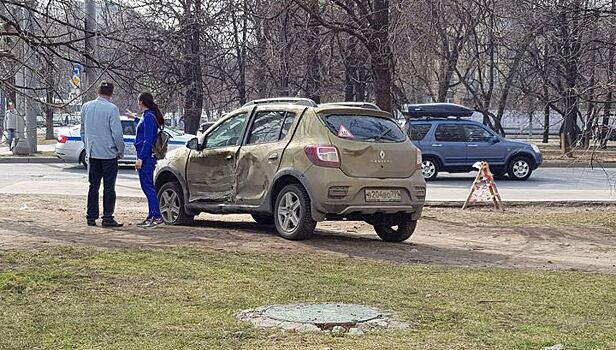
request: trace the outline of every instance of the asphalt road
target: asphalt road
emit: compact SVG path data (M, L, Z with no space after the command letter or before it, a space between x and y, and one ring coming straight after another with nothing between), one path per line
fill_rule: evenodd
M561 168L540 168L528 181L522 182L502 180L496 182L504 201L616 201L616 169ZM40 194L83 195L87 193L87 172L77 165L61 164L0 164L0 193ZM474 178L473 172L468 174L440 174L437 180L428 184L427 201L464 201ZM142 196L135 170L129 167L120 169L117 186L118 196Z

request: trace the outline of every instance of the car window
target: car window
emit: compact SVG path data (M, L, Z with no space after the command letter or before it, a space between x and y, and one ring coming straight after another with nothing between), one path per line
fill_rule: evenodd
M461 125L453 124L442 124L437 127L436 131L435 136L436 141L449 142L464 142L466 138L463 127Z
M482 127L475 125L464 125L465 134L467 142L488 142L493 136L491 133Z
M211 132L207 136L205 143L205 148L211 148L231 146L235 146L240 145L245 123L247 119L247 114L243 113L229 118L219 125Z
M123 131L123 135L127 135L132 136L136 134L135 129L135 125L134 121L121 121L121 123Z
M282 127L285 121L285 111L262 111L257 113L253 123L252 129L249 137L248 144L260 144L278 141Z
M296 114L291 112L287 112L280 135L279 139L281 140L285 138L289 131L295 119L296 115Z
M333 134L340 138L362 141L370 141L374 142L387 141L401 142L406 140L406 136L402 131L397 123L390 118L365 115L326 115L323 119L330 130Z
M432 126L431 124L412 124L411 122L409 129L409 136L411 140L416 141L420 141L424 139L427 134L430 130Z

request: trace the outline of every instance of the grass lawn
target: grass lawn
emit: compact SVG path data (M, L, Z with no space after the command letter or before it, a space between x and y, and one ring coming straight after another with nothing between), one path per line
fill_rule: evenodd
M0 251L0 349L181 349L320 349L327 347L337 349L536 349L558 343L564 344L567 349L616 349L616 277L611 275L477 268L464 268L380 263L355 258L345 259L312 255L281 254L258 255L187 249L151 250L97 250L85 248L55 248L42 251ZM286 334L281 331L254 331L233 316L237 311L268 304L318 301L362 303L396 311L400 317L418 324L412 330L371 332L359 338L321 334Z

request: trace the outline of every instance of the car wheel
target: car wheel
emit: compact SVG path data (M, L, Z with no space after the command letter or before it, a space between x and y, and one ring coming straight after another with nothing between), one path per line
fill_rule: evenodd
M188 225L192 224L194 220L194 216L186 212L182 190L180 184L176 182L166 182L160 189L157 196L159 203L161 215L165 223L173 225Z
M251 214L251 215L255 222L262 225L267 225L271 226L275 224L274 220L274 216L258 214Z
M417 225L417 220L413 220L411 214L395 215L388 219L383 223L375 224L374 228L377 234L383 241L392 242L401 242L406 240L411 237L415 230Z
M88 167L88 165L86 159L86 154L85 150L83 151L82 151L79 157L79 162L86 170Z
M527 158L523 157L515 157L510 163L508 169L508 173L510 178L514 180L521 180L519 181L527 180L531 176L532 172L532 167L530 162Z
M316 222L312 219L311 212L311 206L310 199L306 191L301 185L295 184L289 184L282 189L278 194L274 209L275 214L274 219L277 230L282 237L291 240L300 240L309 238L312 234L316 226Z
M425 158L422 163L421 169L422 173L423 176L426 181L431 181L435 179L438 175L439 169L438 162L431 158Z

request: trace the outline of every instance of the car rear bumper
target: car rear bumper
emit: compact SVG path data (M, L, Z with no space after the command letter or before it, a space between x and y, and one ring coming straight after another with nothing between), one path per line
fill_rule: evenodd
M313 216L317 220L324 218L351 218L366 215L412 213L414 219L419 219L424 205L426 192L426 185L420 170L416 172L409 178L356 178L347 176L340 169L311 166L305 173L306 184L312 200ZM382 202L366 201L366 189L387 190L398 190L400 194L400 201ZM343 197L333 198L329 190L333 188L345 188L347 193Z

